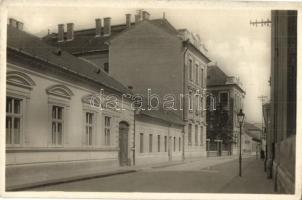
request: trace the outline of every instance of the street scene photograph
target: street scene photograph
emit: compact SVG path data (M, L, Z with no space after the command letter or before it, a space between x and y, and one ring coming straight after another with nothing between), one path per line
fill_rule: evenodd
M4 21L6 35L5 92L3 96L5 127L3 138L5 142L5 192L11 194L22 192L41 194L48 192L94 192L191 193L285 195L293 196L298 193L296 161L297 93L297 27L298 9L276 9L244 6L237 9L193 6L172 6L168 7L123 5L123 6L106 5L66 6L32 5L21 6L7 4L7 17Z

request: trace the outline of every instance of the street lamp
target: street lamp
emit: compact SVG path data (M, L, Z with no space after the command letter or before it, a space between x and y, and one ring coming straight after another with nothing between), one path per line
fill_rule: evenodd
M239 153L239 175L241 178L242 174L242 162L241 147L241 139L242 131L242 127L244 120L245 115L242 111L242 109L239 110L241 111L237 114L237 118L240 126L240 133L239 148L240 152Z

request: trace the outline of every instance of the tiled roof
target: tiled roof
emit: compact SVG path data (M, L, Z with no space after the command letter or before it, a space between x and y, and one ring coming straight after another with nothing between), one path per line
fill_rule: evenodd
M79 54L87 52L100 51L108 50L108 45L105 43L127 29L126 23L119 25L115 25L111 26L111 36L105 36L95 37L95 28L80 30L74 31L74 39L70 41L58 42L57 39L57 33L53 33L45 36L43 39L46 43L56 47L60 47L65 50L73 54ZM149 20L149 22L155 25L172 34L177 35L177 30L165 19L156 19L152 20ZM135 24L133 23L130 25L135 26Z
M207 70L207 86L224 85L226 82L228 76L217 66L215 65L211 65L213 66L209 66Z
M251 137L256 141L260 141L260 137L259 133L261 132L261 129L260 129L254 125L250 123L246 122L244 122L244 124L243 128L245 133Z
M121 93L129 93L129 90L119 82L112 78L105 72L101 70L97 74L97 68L91 64L80 59L76 57L65 51L61 51L61 55L58 55L58 48L48 45L39 38L33 35L17 29L12 27L8 25L7 34L7 47L16 50L20 52L31 56L35 58L54 65L58 67L62 68L78 75L79 76L84 77L104 86L105 86Z

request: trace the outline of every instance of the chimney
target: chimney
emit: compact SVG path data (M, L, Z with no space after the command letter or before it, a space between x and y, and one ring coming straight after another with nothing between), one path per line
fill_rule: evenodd
M103 21L99 18L97 18L96 20L95 18L96 28L96 37L97 37L101 36L102 22Z
M137 14L135 16L135 24L138 24L140 21L140 16L141 15Z
M12 27L17 28L17 20L13 19L14 18L9 18L9 25Z
M17 21L17 29L22 30L23 30L23 23L19 21Z
M126 24L127 28L130 28L131 26L131 14L126 14Z
M150 16L150 14L146 11L142 11L142 16L143 20L149 20Z
M110 17L106 17L105 19L104 17L104 36L109 36L111 33L111 18Z
M67 40L69 40L69 41L74 39L74 23L68 23L67 26Z
M58 42L63 42L64 40L64 24L59 24L58 27Z

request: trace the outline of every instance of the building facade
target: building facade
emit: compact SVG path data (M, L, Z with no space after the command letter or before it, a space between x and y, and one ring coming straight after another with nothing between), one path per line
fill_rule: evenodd
M182 159L183 151L183 122L179 117L168 113L135 112L132 100L132 91L111 77L107 73L88 61L79 58L59 48L48 45L39 38L24 31L19 21L10 18L10 23L7 28L8 37L7 42L6 137L6 189L10 190L48 183L71 179L75 177L91 176L98 173L117 170L124 166L150 164Z
M272 48L271 67L271 78L270 82L271 86L271 100L265 116L267 128L268 128L267 143L268 156L267 169L268 174L272 176L275 182L275 188L278 192L295 193L296 149L296 113L297 76L297 11L288 11L274 10L271 15L272 21L272 26L271 31L272 37L271 50Z
M173 99L175 103L173 109L169 109L187 123L184 129L184 143L185 157L205 156L206 116L202 109L196 109L205 107L205 100L201 97L206 86L206 75L207 65L210 61L204 52L199 37L183 29L177 30L165 19L150 19L150 15L145 11L135 15L135 22L131 22L131 14L126 14L126 24L112 26L110 22L110 18L104 18L104 27L97 18L96 21L96 27L92 29L74 31L74 36L71 40L67 40L68 32L60 34L66 37L59 40L60 25L58 33L51 34L43 38L46 42L54 46L59 46L63 49L83 59L88 60L117 80L119 80L123 85L133 88L134 94L141 94L144 96L157 96L161 101L157 103L163 107L163 99L169 100ZM195 95L195 93L200 93L200 95Z
M238 153L239 131L239 124L237 119L237 115L241 109L243 109L245 93L240 82L237 78L227 75L215 64L208 66L207 77L207 122L208 126L207 130L208 150L210 154L212 150L218 151L218 155L221 155L221 152L229 152L224 154L232 155L236 155Z

